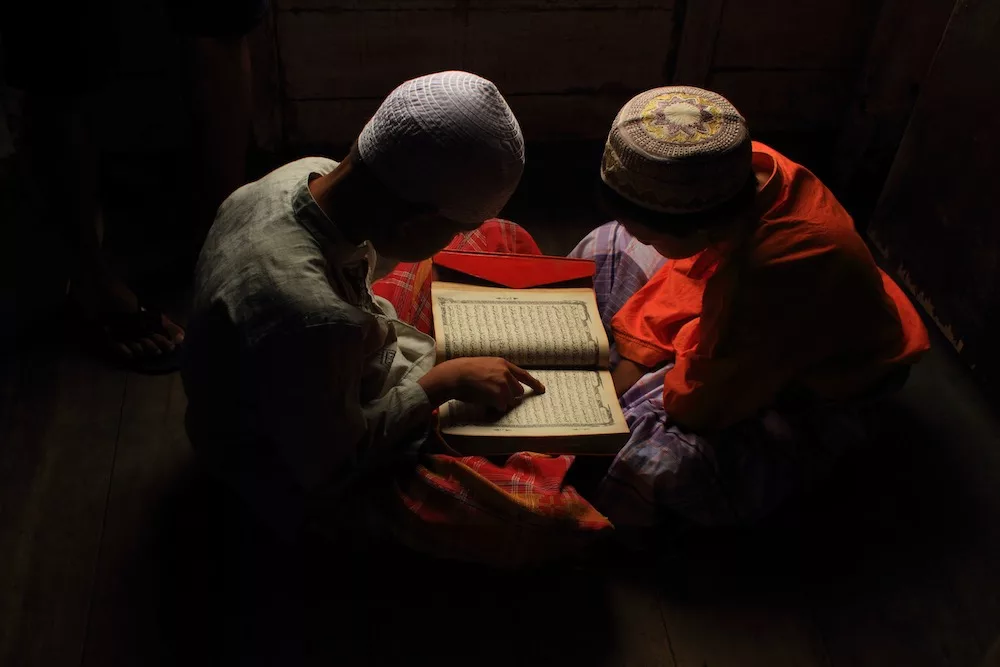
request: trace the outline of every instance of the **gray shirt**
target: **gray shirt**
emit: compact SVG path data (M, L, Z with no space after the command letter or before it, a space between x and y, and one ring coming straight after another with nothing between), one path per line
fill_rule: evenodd
M307 158L289 164L236 191L222 204L202 251L196 271L194 306L186 338L187 356L183 374L188 399L187 430L194 447L207 454L217 470L278 523L288 524L288 512L302 513L317 497L335 497L358 470L414 451L425 436L433 408L417 380L434 365L434 340L398 320L390 303L371 294L370 283L376 260L370 244L355 245L346 240L315 202L307 186L312 176L330 173L338 163L324 158Z

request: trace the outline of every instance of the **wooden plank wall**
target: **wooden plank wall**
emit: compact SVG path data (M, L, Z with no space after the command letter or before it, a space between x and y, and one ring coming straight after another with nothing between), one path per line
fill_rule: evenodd
M869 51L835 148L831 182L861 227L866 224L881 192L924 80L955 4L955 0L885 0L869 46Z
M804 160L818 153L829 162L841 126L854 98L883 0L538 0L279 0L274 20L283 86L284 138L289 146L342 145L350 142L383 96L397 83L416 74L448 68L465 68L496 80L521 120L528 140L602 139L617 109L633 92L673 82L704 86L723 92L747 116L756 135L775 142ZM816 149L796 150L799 143Z
M991 0L960 0L926 78L868 232L898 275L996 399L1000 394L1000 358L995 341L1000 333L1000 211L996 198L996 158L1000 145L1000 116L995 112L1000 101L1000 80L997 76L997 63L1000 58L1000 5Z
M447 69L466 69L496 81L518 116L528 139L600 139L620 105L636 92L667 82L665 72L674 39L674 0L280 0L275 20L284 87L286 140L293 145L349 143L386 94L401 81L420 74Z
M675 75L676 82L707 87L727 96L747 118L753 134L821 171L829 159L834 141L853 97L859 75L882 2L869 0L812 0L806 3L793 0L701 0L687 2Z
M112 0L115 25L109 28L110 38L114 40L117 59L109 80L90 97L85 98L83 110L92 124L102 151L105 155L170 154L186 141L189 131L188 110L184 101L181 65L181 37L171 29L165 13L164 3Z
M836 155L836 178L835 185L865 192L871 204L900 139L921 80L941 34L953 0L545 0L275 0L272 13L251 39L254 62L257 143L271 154L348 144L389 89L408 77L445 68L468 68L496 81L513 106L529 140L602 140L618 107L636 91L673 82L713 87L731 98L750 121L754 133L813 166L814 155L831 164ZM169 152L182 142L187 122L179 94L178 39L168 27L159 4L117 2L122 70L99 102L103 146L117 153Z
M495 80L512 103L530 140L602 140L617 109L630 95L648 87L675 82L713 87L732 99L751 122L753 133L816 168L864 215L877 197L954 0L530 0L275 0L271 14L250 39L254 58L255 132L258 145L270 155L348 144L388 90L409 76L450 67L469 68ZM160 3L132 3L116 0L116 38L119 43L121 69L92 104L103 150L122 156L172 153L185 143L188 121L182 98L179 37L170 30ZM813 163L816 156L831 169Z

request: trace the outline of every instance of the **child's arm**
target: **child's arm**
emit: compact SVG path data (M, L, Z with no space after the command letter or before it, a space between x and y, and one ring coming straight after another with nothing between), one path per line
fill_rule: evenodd
M364 347L361 329L349 325L329 324L269 336L254 353L257 362L252 375L257 383L260 424L299 483L307 490L349 476L358 466L397 452L418 441L431 423L432 409L448 400L457 399L486 404L505 410L515 405L523 383L540 393L545 387L525 371L499 358L467 358L448 361L434 368L419 381L405 380L368 403L360 402Z
M635 362L628 359L622 358L612 373L612 377L614 384L617 396L620 397L646 374L650 369Z
M327 324L270 335L253 350L254 365L247 377L256 386L256 406L260 428L299 483L306 491L348 477L363 461L391 453L419 438L431 423L432 407L423 389L415 382L407 381L391 388L373 402L361 403L361 386L365 354L363 334L359 327L340 324Z

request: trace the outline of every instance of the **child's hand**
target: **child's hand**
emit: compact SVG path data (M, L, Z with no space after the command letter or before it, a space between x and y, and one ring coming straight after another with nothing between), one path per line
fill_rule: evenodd
M449 360L433 368L419 382L433 404L440 405L449 400L454 399L487 406L505 413L520 402L524 394L522 383L538 393L544 393L545 389L541 382L524 370L502 358L494 357L476 357Z

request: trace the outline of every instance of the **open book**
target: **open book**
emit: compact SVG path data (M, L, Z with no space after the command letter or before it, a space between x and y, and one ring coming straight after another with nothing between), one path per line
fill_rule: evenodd
M431 289L438 362L461 357L500 356L530 371L546 386L546 393L536 396L529 388L522 403L502 416L480 406L451 401L440 408L441 430L455 447L465 454L499 454L525 450L548 453L615 454L627 440L629 432L608 369L609 343L598 313L594 290L584 288L519 290L434 282Z

